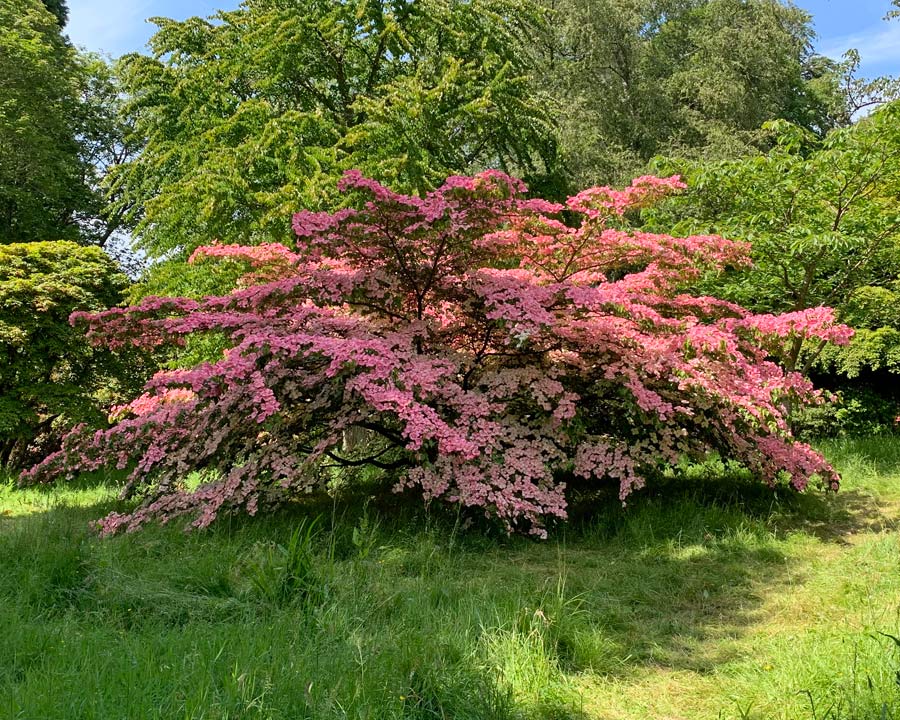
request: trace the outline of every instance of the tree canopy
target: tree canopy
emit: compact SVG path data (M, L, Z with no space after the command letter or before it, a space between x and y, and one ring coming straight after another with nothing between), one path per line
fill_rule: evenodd
M73 107L76 101L76 88L72 80L78 69L74 53L62 36L56 19L39 0L9 0L0 4L0 87L4 88L0 110L0 241L9 242L77 237L77 229L72 222L71 209L84 202L84 186L79 182L82 169L78 144L72 130Z
M836 62L813 54L810 14L780 0L366 0L354 3L247 0L237 10L181 21L155 17L159 29L150 41L151 55L129 54L120 64L121 89L128 98L124 119L141 151L114 169L107 185L114 199L109 214L133 227L142 250L155 257L185 257L191 249L212 239L253 244L284 240L289 232L286 219L297 204L331 210L342 200L332 191L342 171L354 167L402 191L425 192L449 174L497 168L524 178L534 191L559 200L573 187L624 181L641 172L657 154L716 160L767 151L772 137L760 128L767 120L784 119L820 136L849 123L855 111L890 96L895 86L883 79L870 82L857 79L858 57Z
M561 150L567 169L578 185L617 180L641 170L649 159L659 154L718 159L743 155L767 146L759 127L767 120L786 119L821 135L847 119L841 81L850 69L813 54L811 42L814 36L809 13L781 0L546 0L552 18L544 42L536 45L536 83L550 90L556 101ZM863 85L855 85L856 94L863 94Z
M0 216L0 243L67 239L103 245L118 226L120 217L106 212L104 194L99 185L108 167L124 159L123 125L117 116L118 93L110 67L99 56L77 53L61 33L60 22L39 0L6 0L0 4ZM63 14L66 6L59 2L52 7Z
M285 241L289 233L289 215L298 203L325 208L334 198L334 184L343 169L356 166L405 190L425 191L450 173L495 166L526 174L552 171L555 156L552 130L541 102L530 92L525 57L520 51L538 17L525 0L367 0L360 2L248 0L237 10L182 22L156 18L159 29L151 40L152 56L125 56L120 72L137 135L146 142L141 152L119 170L113 184L132 211L141 245L153 255L195 247L216 238L233 242Z
M51 14L55 17L60 28L64 27L68 20L68 7L65 0L42 0L43 4Z

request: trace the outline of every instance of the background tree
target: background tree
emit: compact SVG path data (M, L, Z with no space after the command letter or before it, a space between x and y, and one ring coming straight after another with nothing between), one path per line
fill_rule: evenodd
M620 180L641 170L657 154L716 159L740 156L766 147L766 136L758 129L767 120L784 118L822 135L847 117L839 76L847 69L814 55L810 44L814 36L809 15L792 4L775 0L548 0L550 30L537 47L536 64L543 69L534 76L541 87L550 87L556 101L561 153L576 186Z
M127 265L127 258L119 256L110 241L116 239L119 232L127 229L126 217L130 206L106 186L106 178L117 168L134 156L141 148L141 142L134 132L131 122L122 110L122 90L113 64L103 57L92 53L79 53L77 57L80 70L77 103L74 109L76 134L82 171L81 181L87 190L87 201L73 213L83 242L98 245L113 253L122 266ZM121 249L127 249L129 244L125 242Z
M39 242L0 245L0 465L16 466L26 459L29 444L41 436L45 438L83 420L97 422L103 418L102 403L114 397L116 361L110 354L90 348L81 332L72 328L67 320L74 310L102 310L120 301L125 281L107 255L99 248L83 247L71 242Z
M83 184L79 181L82 171L78 146L72 126L73 110L76 103L76 85L74 81L78 68L74 52L62 36L56 19L39 0L4 0L0 5L0 132L0 240L7 242L78 237L78 230L72 219L71 210L86 201Z
M900 137L900 102L882 108L850 128L836 130L821 141L800 127L782 121L769 126L776 144L769 153L740 160L708 164L662 163L664 169L683 169L690 191L664 205L649 226L676 227L679 232L714 232L752 243L753 267L726 276L707 290L761 312L789 312L820 306L834 306L841 316L861 288L868 286L889 286L900 274ZM809 370L818 354L814 351L804 354L800 343L791 348L786 360L788 368Z
M116 173L111 187L120 192L142 247L155 256L218 239L246 243L286 239L291 209L300 204L324 208L334 199L334 182L344 168L355 166L407 190L426 190L448 174L489 166L509 168L525 174L550 170L555 159L552 132L540 101L530 89L522 47L536 17L525 0L367 0L359 2L248 0L238 10L218 13L212 21L194 18L181 22L156 18L159 30L151 40L152 56L132 55L123 59L121 74L137 136L147 141L142 151Z
M900 78L889 76L866 78L859 76L861 59L858 51L850 48L839 61L821 57L814 58L812 65L820 67L811 80L811 84L816 84L821 87L816 91L824 97L833 98L830 110L831 124L835 127L848 127L862 114L900 98Z
M59 22L38 0L4 0L0 5L0 242L67 239L103 245L119 225L118 215L107 215L100 183L109 166L124 159L123 127L116 117L117 90L109 67L99 56L78 54L62 35ZM56 4L56 11L65 12L65 4Z

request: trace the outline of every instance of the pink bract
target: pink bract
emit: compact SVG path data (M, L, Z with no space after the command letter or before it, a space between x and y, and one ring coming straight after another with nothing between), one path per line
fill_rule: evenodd
M354 207L331 213L300 212L294 219L297 247L212 245L195 251L192 261L243 262L250 273L232 294L200 300L149 298L137 306L73 316L97 345L153 347L182 342L194 333L216 333L229 341L224 355L186 370L159 372L148 384L144 395L114 412L117 423L104 430L75 429L59 450L25 475L36 483L103 467L130 468L124 495L143 498L135 512L110 515L100 523L104 533L135 529L147 521L190 515L194 526L205 527L223 511L255 512L291 496L324 489L327 465L370 465L394 474L395 489L416 489L424 497L481 509L513 530L544 536L548 520L566 518L566 478L617 485L621 499L680 458L704 459L711 451L744 464L768 484L784 480L801 490L813 477L836 489L839 477L820 455L791 437L784 414L787 403L817 402L819 395L804 377L780 369L772 350L796 335L846 343L851 333L826 307L783 316L753 316L735 304L684 291L704 272L749 263L747 245L714 236L675 237L632 230L627 223L629 213L683 187L679 178L640 178L624 190L592 187L561 204L525 197L522 183L495 170L473 177L454 177L423 197L399 195L354 171L346 174L340 187L353 195ZM190 491L182 480L191 470L210 470L213 479ZM367 432L356 447L343 441L354 426Z

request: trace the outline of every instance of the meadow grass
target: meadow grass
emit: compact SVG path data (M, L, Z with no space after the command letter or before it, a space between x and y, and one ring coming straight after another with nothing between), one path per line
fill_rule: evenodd
M146 718L190 720L331 718L640 719L874 720L900 718L900 647L887 635L900 636L900 439L873 439L822 444L845 477L839 494L774 492L712 467L633 498L625 509L615 502L599 505L540 542L469 528L437 515L383 512L356 505L296 509L265 518L224 520L204 532L185 533L178 527L153 527L125 537L97 540L88 523L116 506L113 489L102 484L23 490L0 484L0 718L136 720Z

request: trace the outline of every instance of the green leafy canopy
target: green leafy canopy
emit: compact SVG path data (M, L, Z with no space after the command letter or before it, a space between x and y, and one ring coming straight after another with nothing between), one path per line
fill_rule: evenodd
M641 173L654 155L685 156L706 160L733 158L766 149L768 138L759 128L766 121L784 118L821 135L848 120L842 79L850 69L812 52L813 29L810 14L782 0L543 0L552 18L542 42L534 46L536 85L548 89L556 102L561 151L567 170L577 187L614 182Z
M782 121L768 125L776 145L767 155L708 165L662 162L670 170L681 170L687 177L690 191L653 216L651 223L675 223L679 231L709 231L752 242L754 267L708 284L706 290L764 312L784 312L819 306L835 306L843 320L868 331L898 326L897 282L900 275L900 105L894 101L848 128L833 131L822 141L798 126ZM802 348L798 343L790 352L790 363L810 369L824 348ZM859 348L852 343L847 350L833 350L829 353L856 352ZM882 342L891 333L886 330L877 334ZM861 332L855 343L869 336Z
M111 185L134 223L141 246L156 256L215 240L250 243L287 238L291 213L300 206L325 208L333 204L335 179L351 166L404 190L425 191L447 175L491 166L526 174L547 172L555 162L553 135L542 100L530 90L524 55L519 51L541 17L525 0L360 0L354 2L247 0L235 11L221 12L209 20L194 18L181 22L156 17L159 30L151 40L152 56L126 55L121 64L122 84L131 98L128 110L137 135L146 142L142 152L115 172Z
M48 3L48 8L38 0L3 0L0 4L0 243L35 241L49 239L68 239L103 245L121 223L121 213L107 215L100 181L111 166L124 160L131 148L123 142L124 128L117 118L118 90L109 64L97 55L78 53L61 33L66 11L64 2Z

